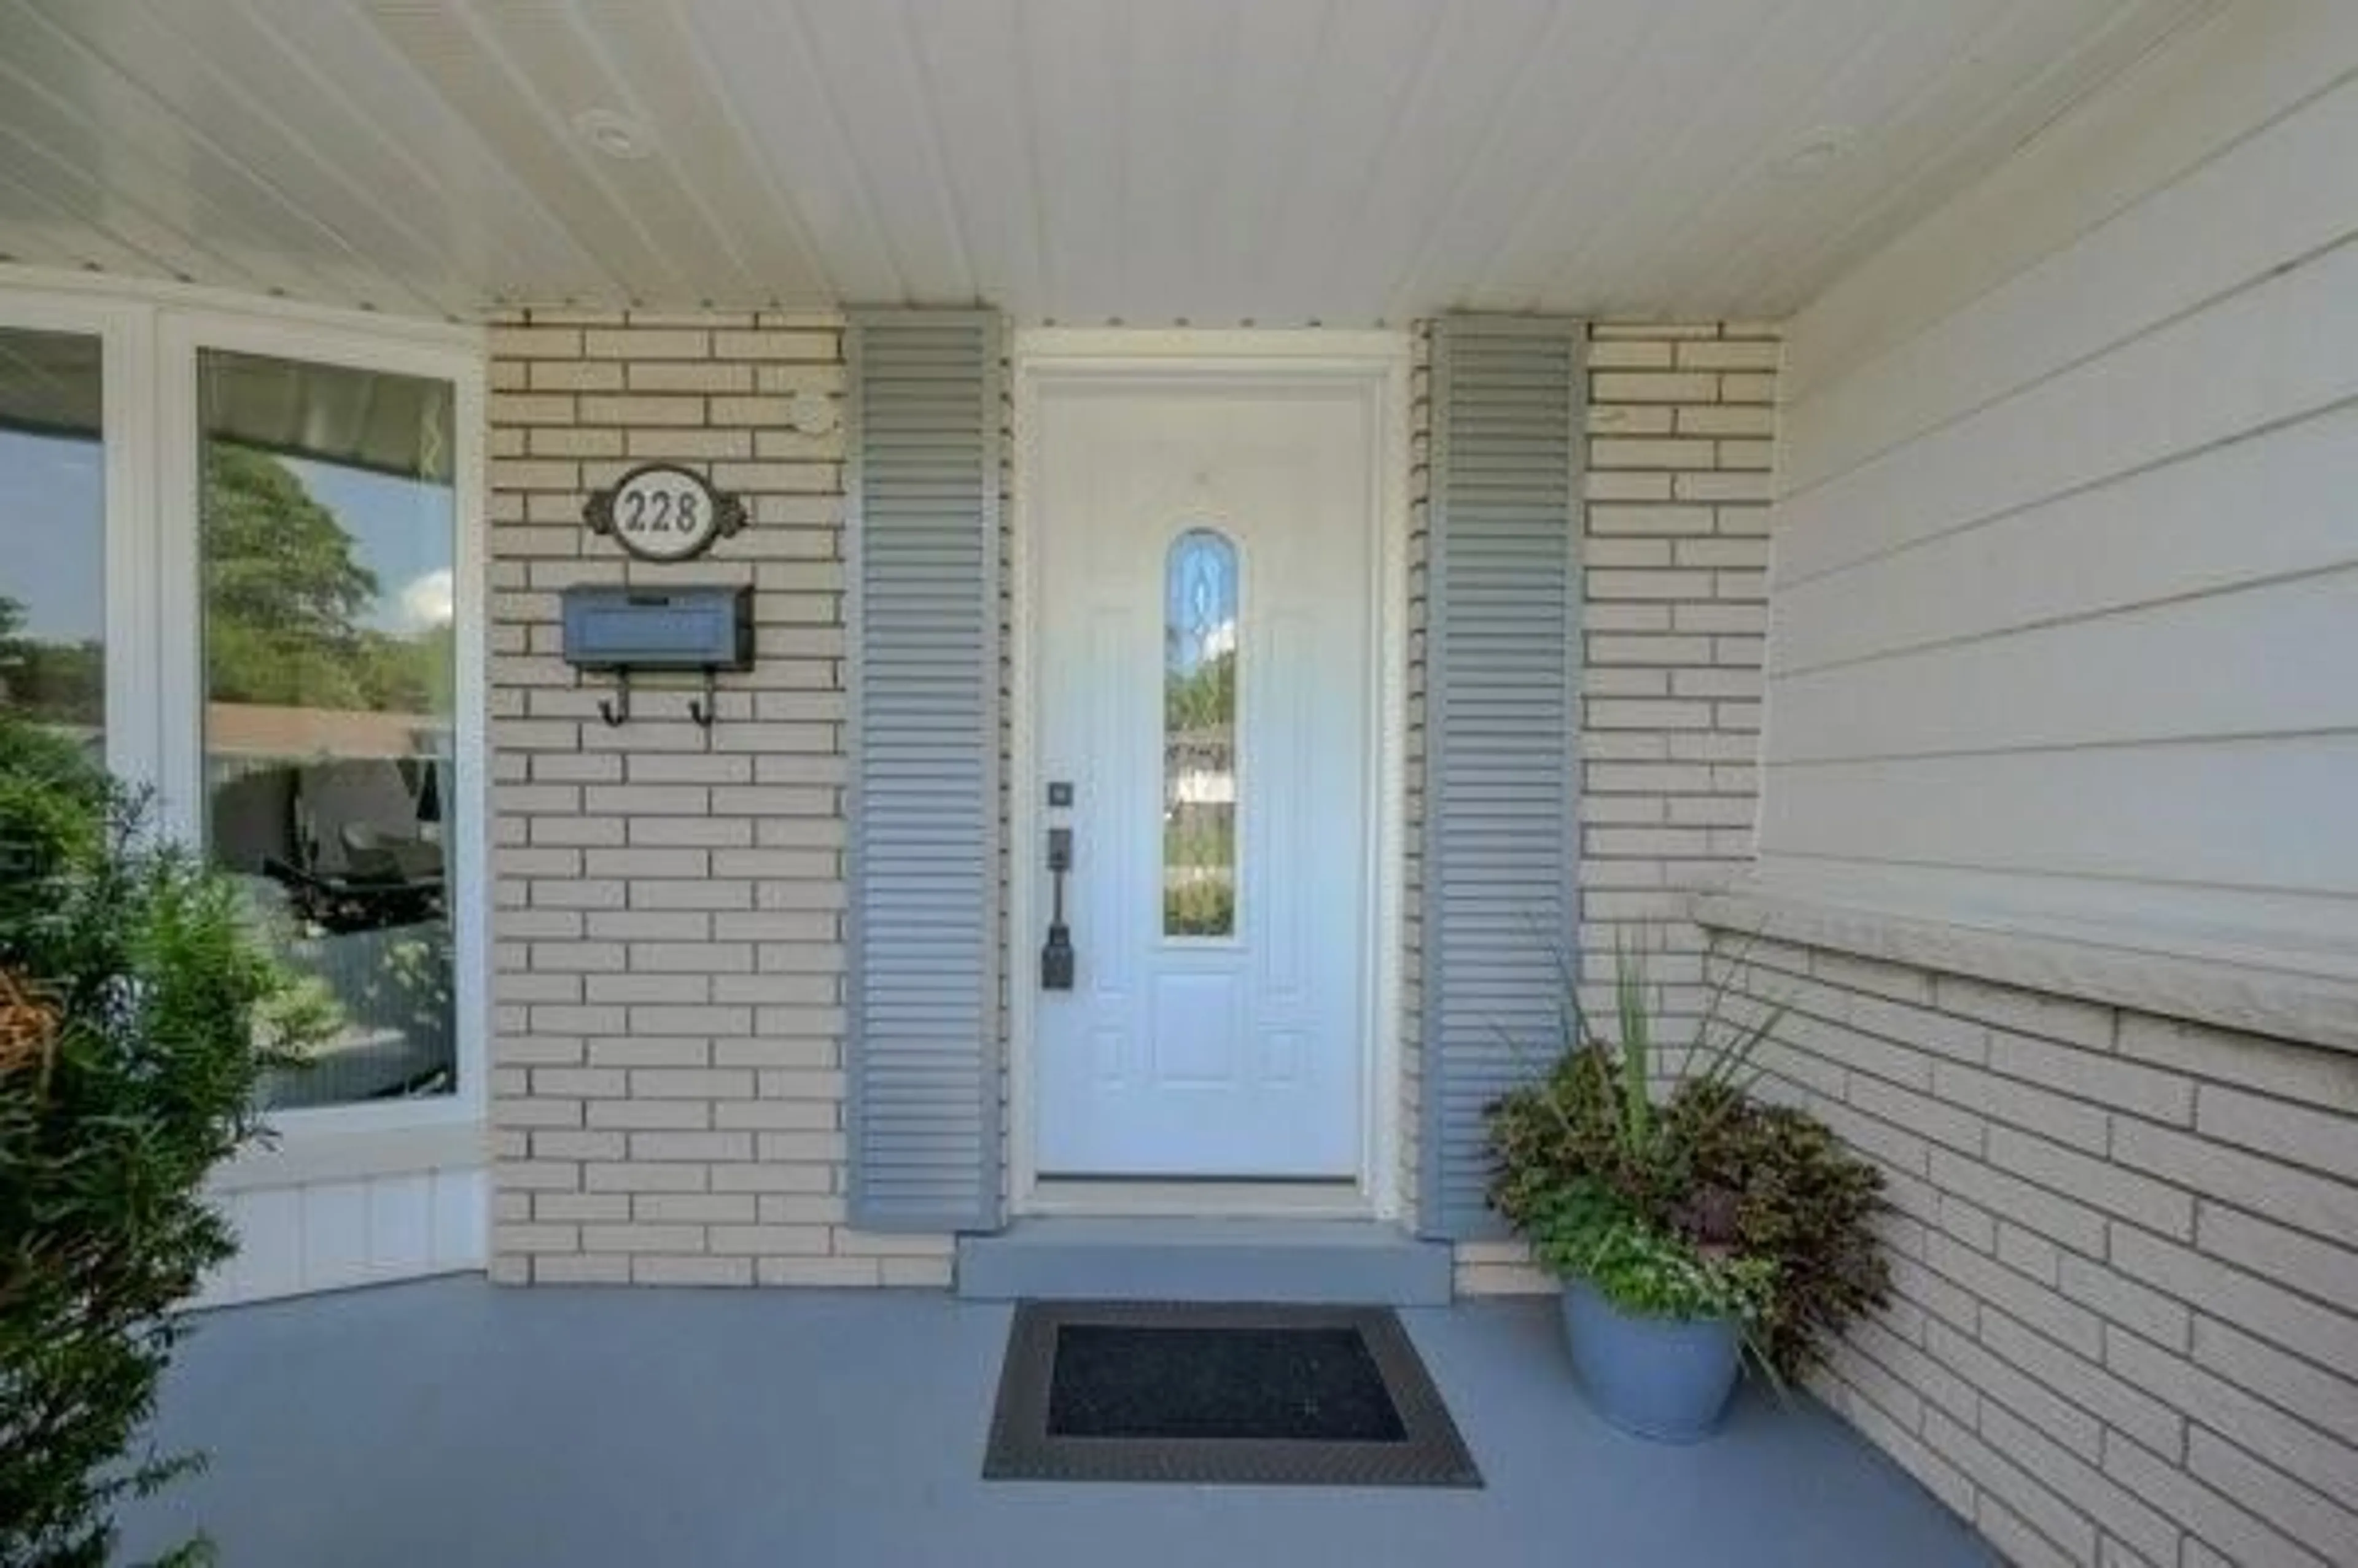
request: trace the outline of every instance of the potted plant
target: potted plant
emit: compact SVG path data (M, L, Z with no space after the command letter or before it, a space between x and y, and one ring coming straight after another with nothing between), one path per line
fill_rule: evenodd
M1885 1300L1888 1277L1872 1229L1882 1178L1805 1112L1753 1099L1750 1058L1782 1014L1774 1009L1742 1025L1724 1016L1732 964L1707 998L1691 1037L1682 1047L1660 1044L1642 962L1627 953L1617 956L1615 1041L1590 1029L1567 964L1556 1056L1541 1076L1491 1107L1492 1205L1528 1242L1537 1261L1564 1280L1563 1324L1576 1376L1605 1418L1641 1437L1692 1443L1714 1431L1746 1362L1780 1386L1806 1371L1853 1317Z

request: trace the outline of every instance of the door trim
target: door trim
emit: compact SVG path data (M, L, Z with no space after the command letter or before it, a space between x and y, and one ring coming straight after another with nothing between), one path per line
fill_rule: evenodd
M1402 947L1404 911L1406 689L1411 341L1406 331L1032 329L1014 334L1010 638L1008 943L1008 1213L1055 1213L1172 1214L1175 1193L1171 1184L1044 1183L1036 1167L1035 945L1043 926L1035 893L1036 870L1027 860L1043 840L1033 609L1038 605L1035 492L1039 395L1055 384L1125 387L1221 383L1357 386L1375 414L1371 447L1375 578L1368 684L1373 744L1363 762L1370 808L1365 849L1372 876L1363 938L1370 1055L1362 1076L1360 1157L1350 1192L1352 1210L1384 1220L1400 1217L1401 1202ZM1299 1212L1295 1184L1206 1183L1194 1213L1222 1216Z

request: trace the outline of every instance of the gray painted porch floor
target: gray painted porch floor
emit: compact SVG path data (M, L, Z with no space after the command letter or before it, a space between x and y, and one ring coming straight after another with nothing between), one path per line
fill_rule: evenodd
M1480 1302L1401 1313L1489 1483L1481 1492L984 1484L978 1474L1011 1308L920 1292L502 1289L460 1277L212 1314L184 1347L162 1401L160 1440L210 1449L211 1467L130 1513L124 1544L135 1554L203 1527L229 1568L457 1568L460 1565L1087 1564L1595 1564L1601 1568L1722 1563L1935 1568L1990 1561L1966 1527L1820 1406L1747 1390L1721 1439L1690 1450L1650 1446L1606 1429L1580 1402L1544 1303Z

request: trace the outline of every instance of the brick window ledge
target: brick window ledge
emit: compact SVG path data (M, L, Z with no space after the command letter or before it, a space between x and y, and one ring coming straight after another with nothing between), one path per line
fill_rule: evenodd
M1788 942L2235 1030L2358 1053L2358 984L2346 979L2173 952L2162 948L1966 923L1854 904L1780 890L1768 881L1753 880L1694 895L1691 910L1695 922L1716 933Z

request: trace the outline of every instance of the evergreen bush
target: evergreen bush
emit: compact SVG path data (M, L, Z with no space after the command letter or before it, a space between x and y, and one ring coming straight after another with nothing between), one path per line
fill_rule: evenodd
M95 1568L108 1560L119 1501L150 1492L199 1462L143 1447L161 1375L187 1326L178 1311L206 1271L234 1249L228 1223L204 1198L206 1175L254 1135L259 1076L325 1032L331 1009L320 992L293 983L258 941L236 886L149 831L144 802L111 781L67 739L0 714L0 1563L35 1568ZM201 1543L189 1543L167 1561L201 1561Z

